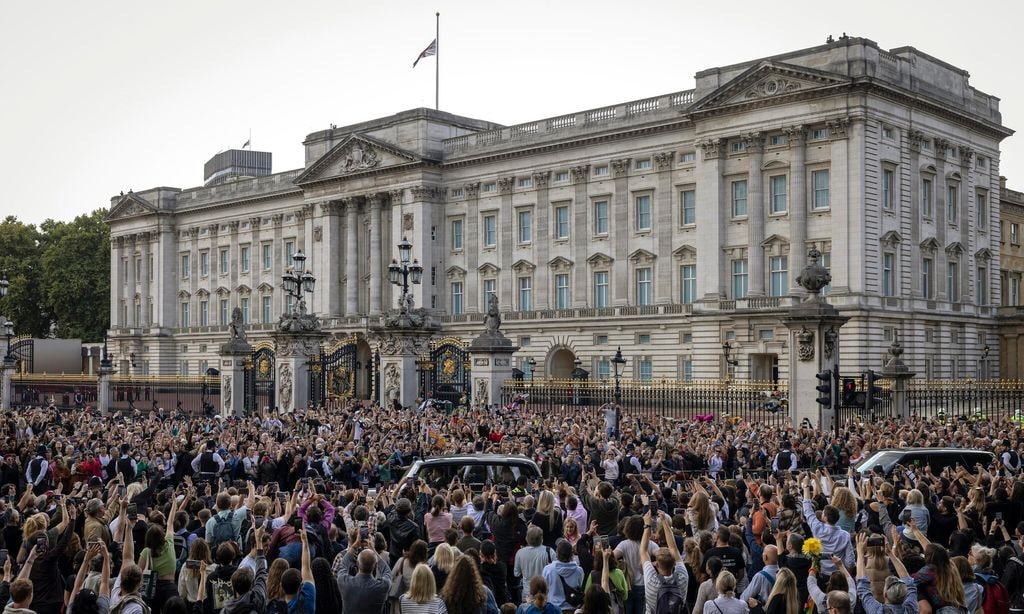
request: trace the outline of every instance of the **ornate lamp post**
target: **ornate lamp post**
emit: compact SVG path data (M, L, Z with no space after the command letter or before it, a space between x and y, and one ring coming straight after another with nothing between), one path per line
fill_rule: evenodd
M535 378L536 362L535 358L531 357L527 359L526 363L529 367L531 387L534 379Z
M725 341L722 345L724 359L726 366L725 378L727 381L731 379L731 368L738 366L739 362L737 358L731 358L732 345L729 341Z
M621 347L618 347L615 354L611 360L613 366L615 382L614 399L616 406L620 405L621 401L621 385L620 381L622 376L623 371L627 361L623 356L621 352Z
M399 303L400 311L404 313L412 308L412 298L409 292L410 284L418 285L422 283L423 268L416 259L412 259L410 264L412 245L405 237L397 245L399 252L399 261L393 259L388 269L390 283L401 288L401 293Z
M4 334L6 338L6 351L4 359L5 362L13 362L13 357L11 349L12 339L14 335L14 324L11 320L6 320L3 325L4 329Z
M302 301L303 293L312 293L314 290L316 279L314 275L305 269L306 257L301 250L292 255L293 266L285 271L282 277L282 286L288 296L296 300L291 311L294 313Z

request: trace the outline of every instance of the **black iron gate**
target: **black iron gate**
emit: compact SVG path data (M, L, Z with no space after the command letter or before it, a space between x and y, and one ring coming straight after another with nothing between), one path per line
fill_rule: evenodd
M357 392L358 369L362 366L357 357L357 344L355 338L343 340L326 350L322 350L317 361L311 365L310 382L310 399L316 405L322 405L329 400L346 400L354 398Z
M421 395L428 395L435 400L449 402L456 407L468 405L471 398L471 374L468 344L457 338L446 337L431 343L429 353L419 361L419 389Z
M272 408L276 406L275 382L276 362L274 348L268 344L256 347L245 366L245 398L244 409L249 412L257 412L266 407Z
M15 361L15 373L18 374L34 373L34 339L30 337L25 336L11 339L9 352Z

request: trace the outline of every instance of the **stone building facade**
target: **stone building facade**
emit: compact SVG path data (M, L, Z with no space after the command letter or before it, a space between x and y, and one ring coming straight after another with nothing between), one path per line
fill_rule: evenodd
M118 356L136 353L139 372L194 374L214 364L232 307L243 307L254 340L264 337L287 307L279 282L292 252L302 249L319 281L309 306L333 335L362 335L397 298L386 271L403 236L426 270L415 303L436 310L445 334L470 339L479 332L488 294L497 294L507 335L521 347L516 360L536 359L536 376L568 376L577 357L594 375L606 376L617 345L627 357L627 378L716 378L725 374L724 343L739 361L730 375L759 379L787 376L787 336L779 316L802 295L796 280L811 246L820 249L833 277L827 298L851 321L842 329L843 371L881 367L890 338L898 333L912 369L935 378L997 373L997 355L982 356L984 345L997 343L996 306L1001 295L999 224L999 144L1011 131L1002 125L997 98L970 87L968 73L908 46L886 51L868 39L845 38L817 47L699 72L695 89L508 126L422 109L307 135L304 168L191 189L156 188L112 198L111 313Z
M1006 187L1006 179L1001 177L1000 196L1000 263L1001 299L998 313L1001 326L1000 333L1000 373L1003 378L1012 379L1024 379L1024 304L1021 297L1022 279L1024 279L1024 248L1022 248L1022 232L1024 232L1024 193Z

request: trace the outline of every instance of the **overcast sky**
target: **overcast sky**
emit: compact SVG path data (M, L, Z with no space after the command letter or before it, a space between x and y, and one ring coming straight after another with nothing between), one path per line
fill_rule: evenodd
M411 67L414 58L434 38L434 11L441 11L441 109L506 125L694 87L696 71L824 43L829 34L867 37L887 49L908 44L970 72L973 87L1000 97L1004 125L1024 130L1024 80L1020 69L1023 5L1016 2L882 2L626 2L622 0L485 2L480 0L388 1L175 0L168 2L129 0L64 1L4 2L0 38L0 215L14 214L25 220L64 219L108 205L111 194L157 186L191 187L202 184L203 163L220 150L241 146L252 132L253 148L273 152L275 172L302 166L304 135L332 124L345 125L433 103L434 58ZM1001 168L1011 187L1024 188L1024 137L1004 140Z

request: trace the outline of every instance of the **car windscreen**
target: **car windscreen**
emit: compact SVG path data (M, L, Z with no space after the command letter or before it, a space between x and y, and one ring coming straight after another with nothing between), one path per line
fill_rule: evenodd
M877 466L881 466L886 473L906 454L901 451L881 451L873 454L863 461L857 467L857 471L861 473L870 472L874 470Z

